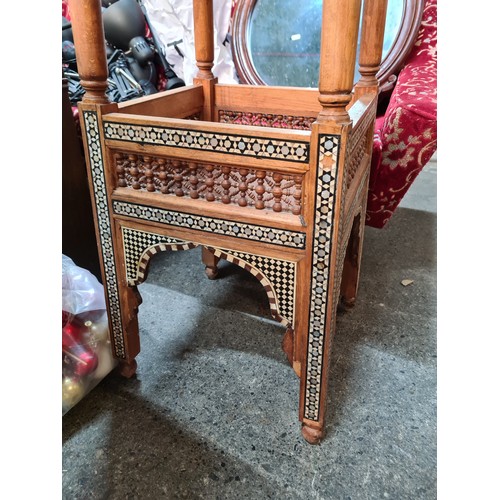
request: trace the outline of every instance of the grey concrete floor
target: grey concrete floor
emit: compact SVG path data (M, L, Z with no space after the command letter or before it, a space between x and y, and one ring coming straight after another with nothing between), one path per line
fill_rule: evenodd
M283 328L270 319L265 291L253 277L236 266L223 261L218 281L206 280L198 250L159 254L151 260L148 280L139 287L144 300L140 310L141 349L137 378L126 381L113 372L62 418L63 499L266 499L436 499L436 163L433 159L423 170L386 228L366 230L359 295L356 307L339 315L332 365L327 436L319 446L311 446L302 439L298 419L298 379L287 363L280 346ZM407 287L400 283L406 278L414 281Z

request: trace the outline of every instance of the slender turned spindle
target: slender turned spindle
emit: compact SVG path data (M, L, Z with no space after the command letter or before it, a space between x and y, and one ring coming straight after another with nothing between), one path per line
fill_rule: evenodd
M215 183L213 175L213 170L215 169L214 165L208 165L206 166L207 176L205 182L205 184L207 188L207 193L205 197L207 201L211 202L215 201L215 196L213 190L214 185Z
M188 166L189 168L190 174L189 178L190 186L190 190L189 194L192 199L196 199L199 197L198 188L199 181L198 176L198 167L197 163L193 162L189 162Z
M257 185L255 189L257 195L257 199L255 205L256 209L261 210L265 208L265 204L263 198L265 191L264 180L266 176L266 172L261 170L256 171Z
M333 120L339 124L351 121L345 107L350 103L353 86L360 13L361 0L323 0L323 6L320 61L319 90L319 101L323 108L318 117L319 122Z
M362 25L361 30L361 45L359 57L359 72L361 77L356 86L356 93L364 93L368 91L377 91L379 84L378 80L376 76L380 68L383 46L387 7L387 0L365 0L364 4Z
M214 56L213 10L213 4L212 0L193 0L193 14L194 28L195 50L196 62L199 70L197 74L197 78L204 79L210 79L214 78L212 71Z
M169 192L168 185L168 174L167 169L166 162L164 159L160 158L159 160L158 158L158 163L160 171L158 175L159 179L161 183L160 191L164 194L166 194Z
M103 25L101 11L101 0L70 0L69 4L72 20L72 29L77 59L78 71L81 80L80 82L85 91L82 102L101 104L110 102L106 95L108 72Z

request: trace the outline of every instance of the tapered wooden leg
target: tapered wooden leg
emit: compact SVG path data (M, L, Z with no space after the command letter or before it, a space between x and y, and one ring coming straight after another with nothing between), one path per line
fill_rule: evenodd
M364 231L364 224L360 224L361 218L361 213L354 219L344 262L343 269L341 289L342 304L348 308L354 307L357 295L361 260L362 247Z
M328 382L333 339L336 325L337 300L331 300L331 311L326 314L324 335L315 335L315 331L310 332L308 339L308 357L304 362L305 368L302 373L300 401L301 405L302 435L309 444L319 444L325 435L325 417L329 391ZM333 291L333 299L337 294ZM337 276L340 280L340 272Z
M124 328L124 333L123 337L125 350L124 348L125 359L119 359L119 373L126 378L131 378L136 374L137 364L135 357L140 352L140 342L139 335L138 314L139 306L142 302L142 298L136 286L131 287L127 286L123 286L118 288L121 298L121 312Z
M287 329L282 340L282 348L286 355L289 363L293 368L294 354L294 334L292 328L287 328Z
M217 265L220 259L220 258L214 255L214 253L207 248L202 246L202 261L205 265L205 272L208 278L212 280L217 278L218 274L218 270Z

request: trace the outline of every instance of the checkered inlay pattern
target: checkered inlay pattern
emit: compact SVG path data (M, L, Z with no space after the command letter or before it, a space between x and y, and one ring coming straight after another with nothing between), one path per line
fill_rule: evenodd
M238 265L256 277L263 286L268 296L272 315L285 326L292 327L294 322L295 312L296 262L230 250L212 247L208 247L216 256ZM171 250L187 250L195 247L200 244L158 234L122 226L122 231L127 281L129 286L137 285L144 280L147 266L151 257L160 251Z
M319 413L321 380L323 369L323 358L325 346L325 333L329 298L328 293L329 277L331 269L332 239L334 227L338 222L334 215L337 187L338 165L338 158L340 146L340 136L334 135L319 135L319 154L316 187L315 212L315 225L313 241L313 259L311 277L311 295L309 325L307 347L306 387L304 415L307 419L319 421Z
M279 229L238 222L179 212L120 201L113 201L113 210L115 214L180 227L244 239L268 243L280 246L303 249L305 245L305 233Z
M309 141L297 141L218 133L167 127L120 123L105 121L103 125L104 129L104 135L106 139L145 144L158 145L208 151L228 154L263 158L302 163L309 163Z
M288 327L293 327L295 315L296 262L229 250L225 250L216 248L210 248L216 256L222 258L239 266L248 271L260 281L267 293L270 305L271 312L274 317L284 325Z
M124 340L115 264L113 242L112 243L110 212L108 205L104 169L97 114L93 111L83 111L83 116L85 132L87 138L89 159L97 217L97 223L99 231L99 242L102 252L104 268L104 273L103 277L108 299L108 314L112 327L112 333L114 344L114 351L119 358L126 358Z
M174 251L191 249L197 246L197 244L170 237L126 227L122 227L122 232L125 260L127 282L129 286L134 286L139 284L145 279L145 275L148 264L152 256L161 251L169 250Z

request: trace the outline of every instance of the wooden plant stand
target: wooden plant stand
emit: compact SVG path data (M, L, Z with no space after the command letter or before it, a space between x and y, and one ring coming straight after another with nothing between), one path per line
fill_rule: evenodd
M328 373L338 300L353 306L357 292L378 86L376 75L380 65L387 0L365 0L361 33L360 72L362 77L353 90L353 78L359 26L361 0L324 0L319 89L310 89L219 84L212 72L214 54L212 0L193 0L198 75L192 85L119 104L107 102L107 69L100 0L71 0L70 4L81 82L87 93L79 106L114 356L120 360L121 373L130 378L135 372L139 346L138 309L141 299L136 286L145 279L149 258L158 251L189 249L200 245L208 277L216 277L218 259L226 259L253 273L266 289L273 316L287 327L283 346L294 371L300 378L299 418L306 441L317 444L324 434Z

